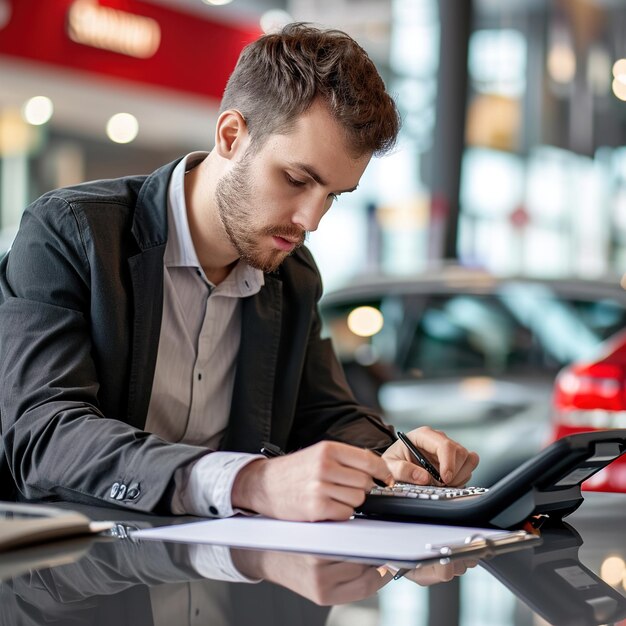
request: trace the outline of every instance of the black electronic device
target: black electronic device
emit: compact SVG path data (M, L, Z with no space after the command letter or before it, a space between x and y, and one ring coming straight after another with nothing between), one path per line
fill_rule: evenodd
M480 565L511 590L536 613L540 615L550 624L557 626L593 626L620 622L626 618L626 598L583 564L577 555L583 542L579 534L570 526L564 523L556 527L550 527L541 532L541 541L529 549L500 554L481 560Z
M626 428L575 434L557 440L488 489L472 487L466 489L430 488L413 489L409 484L373 489L357 510L359 514L384 518L436 522L461 525L506 528L517 528L532 516L546 516L546 521L558 523L582 504L581 483L626 452Z

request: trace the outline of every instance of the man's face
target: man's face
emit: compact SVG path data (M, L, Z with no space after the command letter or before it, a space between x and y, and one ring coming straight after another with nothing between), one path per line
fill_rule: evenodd
M286 257L303 243L307 232L316 230L320 220L338 195L355 189L370 159L370 154L354 159L347 150L341 129L322 104L316 103L298 119L293 129L287 134L276 134L268 137L258 151L248 149L216 186L215 197L219 215L231 244L240 258L252 266L267 272L275 271Z

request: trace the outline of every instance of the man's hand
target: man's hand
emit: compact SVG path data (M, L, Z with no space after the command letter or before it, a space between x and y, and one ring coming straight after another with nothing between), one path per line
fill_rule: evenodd
M444 483L449 486L463 486L468 482L474 469L478 464L479 458L477 454L469 451L459 444L449 438L443 433L428 427L421 427L407 433L408 437L431 462L437 468ZM416 462L407 448L401 441L396 441L382 456L390 468L396 481L420 484L438 484L423 467Z
M362 504L366 495L374 485L373 477L389 484L392 480L391 471L384 460L373 452L338 442L321 442L292 454L269 459L259 459L242 468L234 482L231 497L233 507L250 510L272 518L299 521L344 520L352 516L355 508Z
M447 563L420 564L414 569L406 573L404 577L416 583L421 586L428 586L444 582L448 582L454 578L463 575L469 569L475 567L478 563L478 559L465 559L461 560L453 560Z
M357 601L372 595L393 579L389 572L382 572L373 565L338 561L306 554L293 554L285 552L259 551L230 549L233 561L239 571L250 578L267 580L285 587L321 606L327 606Z

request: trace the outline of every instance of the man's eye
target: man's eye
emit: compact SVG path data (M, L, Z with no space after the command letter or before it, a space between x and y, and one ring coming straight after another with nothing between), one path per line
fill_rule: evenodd
M286 177L289 184L295 187L300 187L306 184L304 181L302 181L295 179L288 174L286 174Z

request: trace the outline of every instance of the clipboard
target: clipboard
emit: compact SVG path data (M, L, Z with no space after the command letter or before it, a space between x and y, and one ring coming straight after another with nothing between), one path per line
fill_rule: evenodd
M403 564L493 553L506 548L521 548L539 541L538 537L523 530L505 531L494 529L395 522L356 518L341 522L290 522L258 517L234 517L225 519L211 520L173 526L139 530L132 533L132 539L216 544L239 548L300 552L324 556L355 557Z
M626 452L626 428L575 434L559 439L495 484L484 493L446 500L415 499L368 494L363 505L358 509L358 513L371 518L399 519L452 524L469 524L506 529L520 527L529 517L542 516L544 523L556 524L579 507L583 501L581 486L583 482Z
M79 512L47 505L6 502L0 502L0 555L7 552L32 546L62 540L92 535L111 530L113 523L109 522L96 522Z
M470 535L461 544L451 545L447 544L429 545L431 549L436 552L439 560L458 558L469 556L480 559L489 558L494 555L524 547L530 542L537 544L540 540L540 536L521 530L490 536L485 536L483 532Z

